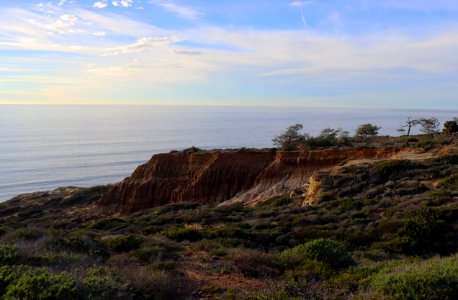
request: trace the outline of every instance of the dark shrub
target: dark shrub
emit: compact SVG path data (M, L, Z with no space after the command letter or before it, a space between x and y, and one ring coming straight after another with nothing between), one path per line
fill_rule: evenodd
M15 237L20 239L29 240L35 240L41 237L43 234L42 232L36 229L33 229L24 228L17 230L14 234Z
M261 207L266 206L274 207L278 207L286 205L291 203L291 200L288 195L282 195L284 196L279 196L271 198L261 203L260 204Z
M194 228L175 228L177 229L172 229L168 230L165 232L165 236L172 240L178 241L179 242L187 240L188 241L196 241L202 239L202 233L198 230Z
M111 217L107 218L106 218L96 221L93 222L88 225L88 228L92 229L103 230L111 229L122 226L126 223L124 220L116 218Z
M411 161L407 160L388 160L379 163L376 165L377 175L381 177L381 179L383 179L387 180L393 175L409 169L413 168L414 164Z
M17 263L19 256L17 248L15 246L7 245L0 245L0 264L4 265L5 264L12 264Z
M435 160L435 161L440 162L444 164L449 164L454 165L458 164L458 154L454 154L452 155L448 155L442 156Z
M124 235L120 236L112 237L106 240L105 242L109 249L116 252L128 252L139 248L143 242L143 238L140 237L132 234L127 234L129 235Z
M443 223L439 218L438 212L428 207L424 207L410 213L407 219L398 232L398 236L402 238L407 245L403 252L412 253L426 252L434 247L434 242L440 239L441 235L441 230Z
M243 229L236 226L232 227L228 227L212 228L206 230L204 234L207 239L228 238L237 238L244 239L248 237L248 232L244 229Z
M193 146L192 147L184 149L183 152L188 153L194 153L203 151L203 150L197 147Z
M458 173L450 176L439 181L438 186L440 188L445 190L456 191L458 190Z

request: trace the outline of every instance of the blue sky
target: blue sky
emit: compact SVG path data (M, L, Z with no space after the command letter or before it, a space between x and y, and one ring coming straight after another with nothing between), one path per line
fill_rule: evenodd
M184 0L63 0L45 1L18 0L0 2L0 103L17 104L105 104L250 105L400 107L458 109L458 1L390 0L309 1L227 0L212 1Z

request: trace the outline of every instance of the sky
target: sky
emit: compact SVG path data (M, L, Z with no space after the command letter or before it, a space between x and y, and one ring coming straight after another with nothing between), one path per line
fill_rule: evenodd
M0 104L126 104L316 106L382 107L426 109L458 109L458 0L329 0L325 1L241 0L58 0L41 2L32 0L0 0Z

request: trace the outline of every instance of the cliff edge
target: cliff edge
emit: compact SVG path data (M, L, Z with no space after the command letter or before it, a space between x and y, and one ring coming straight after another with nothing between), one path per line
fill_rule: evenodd
M350 148L346 149L331 149L298 151L290 152L266 150L210 151L189 153L181 152L154 155L148 162L138 167L131 176L118 183L103 195L99 203L103 206L110 206L118 213L129 213L148 208L178 202L218 203L222 205L241 203L252 205L289 192L308 183L310 178L315 171L336 165L348 160L357 159L379 159L392 157L403 150L399 148Z

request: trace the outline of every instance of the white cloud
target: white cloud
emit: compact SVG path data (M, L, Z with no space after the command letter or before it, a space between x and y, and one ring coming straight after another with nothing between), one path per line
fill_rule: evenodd
M125 7L129 7L132 6L133 0L121 0L120 2L121 6Z
M112 1L112 5L116 7L119 6L127 8L131 7L133 4L133 0L115 0L117 1Z
M94 3L93 6L94 8L98 8L100 9L104 8L108 6L108 4L106 0L102 1L99 1Z
M60 0L60 3L59 1L58 6L63 6L65 4L66 0Z
M202 16L202 11L196 8L179 5L171 1L167 0L154 0L150 2L162 8L167 11L175 14L183 18L191 20L195 20Z
M168 44L181 41L181 39L175 36L169 36L171 37L153 38L142 38L138 39L135 43L129 45L111 48L105 49L105 56L114 55L137 53L153 48L168 45Z

